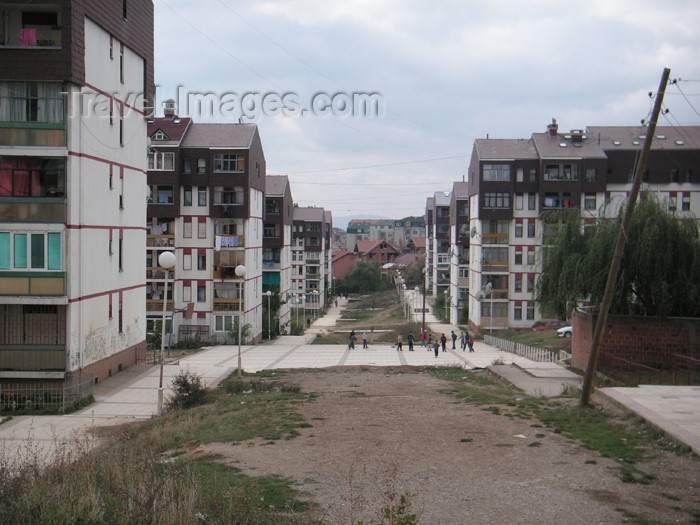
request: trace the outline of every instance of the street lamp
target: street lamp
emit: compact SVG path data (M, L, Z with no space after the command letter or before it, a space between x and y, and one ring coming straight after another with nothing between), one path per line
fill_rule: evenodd
M314 318L317 319L319 316L320 301L319 298L320 292L317 290L313 290L312 293L312 298L313 296L312 303L316 303Z
M165 251L159 255L158 261L160 266L164 269L164 290L162 316L161 346L160 353L160 363L159 386L158 394L157 415L162 415L163 399L163 385L164 351L165 331L168 289L169 270L174 268L176 263L176 257L174 253L170 251Z
M493 331L492 333L493 327L493 287L492 282L488 282L487 285L484 290L487 295L489 295L490 301L490 334L492 337Z
M239 265L235 267L234 274L241 280L239 284L239 305L238 328L238 377L241 378L241 367L242 369L241 356L242 318L243 310L243 291L244 279L248 269L243 265Z
M273 293L269 290L263 294L267 296L268 300L268 340L271 341L271 314L270 299Z

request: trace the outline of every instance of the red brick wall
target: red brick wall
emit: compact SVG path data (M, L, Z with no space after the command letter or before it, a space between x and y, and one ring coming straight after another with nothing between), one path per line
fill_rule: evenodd
M606 325L601 342L600 352L609 353L639 363L655 367L660 367L667 363L671 355L675 353L697 358L700 353L700 319L690 318L667 318L623 316L609 316ZM586 368L588 362L591 343L597 317L587 314L575 313L573 321L573 327L572 364L580 368Z

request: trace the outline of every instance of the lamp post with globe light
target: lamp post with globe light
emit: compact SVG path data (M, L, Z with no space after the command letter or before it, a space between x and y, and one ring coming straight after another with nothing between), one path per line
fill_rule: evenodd
M159 264L164 270L164 290L162 316L161 338L160 359L159 387L158 394L157 415L161 415L163 406L163 383L164 361L164 354L165 332L167 304L168 290L169 270L174 268L176 263L176 257L174 253L170 251L165 251L159 255L158 260Z
M241 359L241 342L242 332L243 310L243 287L245 280L245 276L247 272L247 268L243 265L239 265L235 267L234 274L240 279L239 288L239 305L238 328L238 377L241 377L242 362Z
M271 301L272 292L269 290L263 293L263 295L267 296L268 302L268 340L271 341L271 305L270 301Z

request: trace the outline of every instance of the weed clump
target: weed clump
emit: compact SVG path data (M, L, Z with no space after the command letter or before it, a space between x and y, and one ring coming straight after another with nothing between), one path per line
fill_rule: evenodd
M202 377L189 370L183 370L173 378L172 383L173 395L169 397L166 403L166 411L181 409L187 409L204 404L208 402L208 391Z

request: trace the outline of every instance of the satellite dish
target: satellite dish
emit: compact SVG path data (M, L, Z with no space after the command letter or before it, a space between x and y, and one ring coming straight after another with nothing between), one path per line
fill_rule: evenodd
M484 293L487 295L491 293L493 289L492 283L490 282L488 282L484 290Z
M476 300L480 302L484 299L486 295L484 292L485 291L478 291L475 296Z
M471 229L470 234L471 238L475 237L476 233L477 235L477 230L475 226L474 225Z

